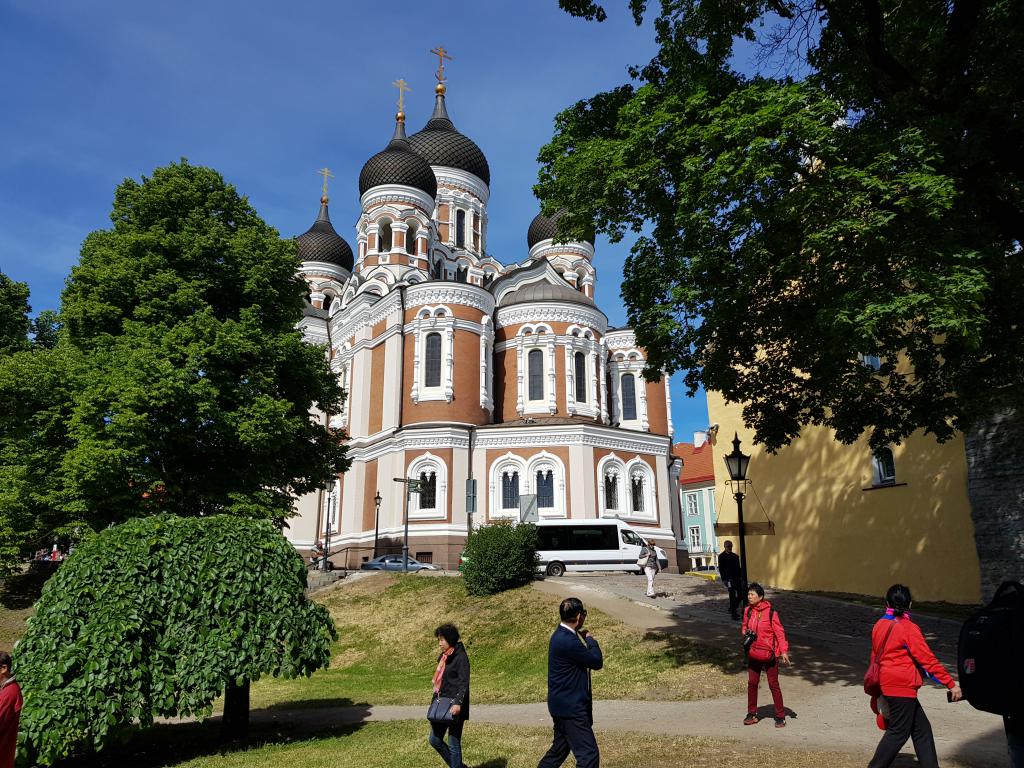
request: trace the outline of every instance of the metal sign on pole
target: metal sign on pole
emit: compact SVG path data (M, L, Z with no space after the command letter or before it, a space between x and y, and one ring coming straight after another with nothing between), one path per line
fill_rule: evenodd
M539 515L536 494L519 494L520 514L520 522L527 523L537 523L539 520Z

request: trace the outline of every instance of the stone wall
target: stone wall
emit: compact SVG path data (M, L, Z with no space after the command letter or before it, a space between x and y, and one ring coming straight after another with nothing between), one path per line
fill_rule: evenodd
M987 602L1001 582L1008 580L1024 581L1024 413L1008 404L995 409L989 417L981 420L966 434L966 451L968 463L968 490L971 503L977 550L980 562L982 598Z

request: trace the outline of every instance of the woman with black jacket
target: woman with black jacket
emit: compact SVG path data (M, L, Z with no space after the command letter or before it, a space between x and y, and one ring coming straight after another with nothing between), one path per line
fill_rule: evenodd
M452 720L448 722L431 722L432 731L428 738L429 742L440 755L448 768L463 768L461 741L464 722L468 719L470 703L470 666L467 653L456 627L449 623L438 627L435 631L440 653L433 681L433 691L435 695L452 699ZM447 731L448 741L443 740Z

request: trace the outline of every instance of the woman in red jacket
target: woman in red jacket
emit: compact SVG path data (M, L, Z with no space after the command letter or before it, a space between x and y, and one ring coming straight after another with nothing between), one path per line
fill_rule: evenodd
M754 633L755 637L747 652L748 664L748 696L747 715L743 722L747 725L757 724L759 720L757 713L757 696L761 673L765 672L772 696L775 710L775 727L780 728L786 725L784 705L778 677L778 663L780 658L786 665L791 663L788 653L789 647L779 616L769 602L764 599L764 588L754 581L748 588L748 607L744 610L741 633L745 638L748 631Z
M880 708L886 716L886 729L868 768L889 768L908 739L912 738L918 762L923 768L939 768L931 726L917 698L917 693L923 682L922 671L951 691L952 701L959 701L962 697L961 689L936 658L928 646L919 627L912 621L909 612L912 602L911 591L905 586L897 584L889 588L886 597L886 613L874 626L872 633L872 654L879 664L882 699Z

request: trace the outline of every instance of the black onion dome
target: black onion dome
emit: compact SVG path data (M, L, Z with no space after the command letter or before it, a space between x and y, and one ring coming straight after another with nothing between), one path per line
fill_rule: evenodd
M374 186L393 184L407 186L423 191L433 199L438 191L436 178L429 164L420 155L413 151L405 134L404 122L400 120L396 124L395 134L388 146L381 152L370 158L362 168L359 178L359 190L361 195Z
M311 262L315 261L333 263L351 272L354 262L353 251L349 245L334 229L328 214L327 198L324 196L318 217L311 228L297 238L299 259L304 262Z
M435 108L431 118L422 130L410 136L408 140L413 149L432 166L442 166L454 168L474 174L489 186L490 178L489 165L483 153L475 143L456 129L446 110L444 93L438 93L436 97Z
M527 235L528 249L532 247L543 240L556 238L557 230L556 222L564 213L565 209L560 209L550 218L539 214L533 219L529 227ZM594 244L594 238L592 234L585 239L592 245Z

